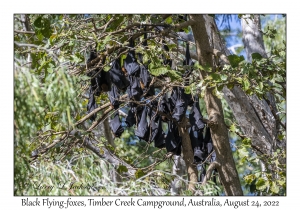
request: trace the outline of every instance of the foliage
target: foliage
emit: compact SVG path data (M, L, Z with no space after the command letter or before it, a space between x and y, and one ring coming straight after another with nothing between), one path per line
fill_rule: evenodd
M271 51L273 51L277 48L281 49L285 47L286 37L286 18L284 17L280 17L280 15L274 15L272 19L268 16L262 16L261 19L263 27L263 31L264 37L263 35L264 40L264 44L266 49L266 52L270 55L274 54L275 53Z
M27 70L15 71L14 82L15 86L14 91L14 126L15 130L14 137L15 152L14 155L15 167L14 171L15 175L15 183L16 185L15 192L20 192L23 187L24 189L24 181L26 180L31 169L29 165L31 159L30 157L38 145L44 145L52 143L59 135L58 132L62 132L72 128L73 120L74 122L73 116L79 108L79 107L72 98L76 98L75 91L73 84L76 83L76 78L71 76L61 69L57 69L50 73L40 79L40 75L36 76L34 72L28 72Z
M92 123L88 120L78 123L86 116L87 94L90 78L86 74L94 68L87 67L88 52L95 48L105 59L104 64L96 63L107 72L113 60L120 56L122 64L129 49L128 45L130 36L138 36L135 51L143 55L143 63L149 62L149 72L158 79L167 77L171 79L163 81L165 87L178 86L184 87L186 93L203 96L207 88L213 88L215 94L222 99L222 87L231 88L235 85L240 85L247 95L255 94L262 99L267 91L273 93L279 106L279 117L285 123L285 107L286 93L285 86L286 70L285 45L278 36L284 33L282 24L276 35L272 36L275 26L270 23L266 24L268 38L265 40L267 44L275 38L276 40L270 49L271 54L267 59L253 53L253 63L245 63L243 56L232 55L228 57L231 65L213 68L195 63L193 72L189 77L189 85L184 85L182 77L188 66L178 65L176 71L162 64L163 57L167 58L171 56L178 64L182 64L182 56L172 52L179 44L166 42L171 52L166 52L163 48L162 40L168 41L155 25L165 25L177 32L175 25L182 22L178 15L171 15L165 19L160 15L132 15L128 14L102 15L66 15L36 14L28 16L31 33L15 33L14 38L15 47L14 96L14 195L171 195L170 184L177 176L183 183L187 183L187 178L171 174L172 160L166 157L166 151L136 139L132 128L127 128L120 138L114 138L115 147L111 145L102 136L98 125L92 132L86 132ZM255 194L285 195L285 160L285 150L277 150L272 157L258 156L252 151L250 139L240 137L238 126L234 121L231 112L226 104L223 104L225 119L230 131L234 155L242 182L247 190ZM85 148L82 144L84 137L92 138L98 142L97 148L103 153L103 149L107 149L116 157L124 162L116 167ZM198 195L222 195L222 184L209 181L207 185L196 184ZM153 28L149 32L154 38L149 39L147 48L142 45L143 39L139 37L143 32L141 23ZM261 172L258 165L260 159L267 159L267 167L279 175L275 180L270 171ZM96 100L99 108L109 101L106 93L102 93ZM81 189L57 189L62 183L66 186L76 186L81 184L88 187ZM110 174L114 171L121 175L121 183L113 182ZM200 103L203 117L208 118L202 97ZM52 189L37 189L40 183L46 186L57 186ZM200 71L206 71L209 75L200 81ZM287 138L284 130L277 135L280 140ZM134 167L135 175L129 178L125 176ZM22 23L15 21L15 30L22 28ZM189 195L193 193L183 189L179 195ZM76 129L81 132L80 136L71 132ZM98 120L103 113L103 109L98 115ZM182 30L188 31L188 27Z

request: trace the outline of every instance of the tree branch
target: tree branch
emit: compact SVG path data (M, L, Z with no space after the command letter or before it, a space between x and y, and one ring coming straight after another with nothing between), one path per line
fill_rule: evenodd
M213 170L217 168L220 168L220 163L219 163L215 161L211 163L208 168L206 172L206 174L202 183L202 185L205 185L207 182L211 177Z
M33 31L26 31L14 30L15 33L30 34L35 34L35 32Z
M50 50L43 47L41 47L37 45L33 44L28 44L15 42L13 43L19 47L26 47L40 49L45 51L51 56L58 62L59 62L59 60L55 54L54 54L53 50Z
M123 165L127 167L128 171L126 174L131 176L135 174L136 170L130 165L124 161L120 159L116 156L110 152L104 147L101 147L101 149L98 147L94 145L95 141L89 139L89 138L85 138L81 140L80 144L81 144L85 147L93 152L99 157L106 160L114 166Z
M95 121L87 131L90 132L103 121L105 120L109 113L109 112L113 110L113 107L110 107L106 110L105 111L101 117L96 120L98 121Z
M74 124L76 126L84 122L94 115L95 114L100 111L110 106L112 104L109 102L95 109L91 112L79 120ZM122 99L125 99L128 95L129 94L126 94L122 96L121 95L120 100Z

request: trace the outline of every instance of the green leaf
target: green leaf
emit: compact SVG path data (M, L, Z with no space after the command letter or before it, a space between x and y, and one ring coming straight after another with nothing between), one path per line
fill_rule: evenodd
M236 67L240 64L239 63L245 60L244 57L245 56L240 55L242 56L234 55L229 55L228 58L230 63L232 67Z
M187 94L191 94L191 90L190 86L188 86L184 88L184 92Z
M279 140L283 140L284 139L284 135L280 134L279 133L278 138Z
M251 145L251 139L247 138L243 139L242 142L243 144L249 146L247 145Z
M238 14L238 18L241 19L244 14Z
M47 19L42 16L40 16L35 20L33 25L35 26L35 31L38 36L38 39L41 40L42 40L42 39L41 35L46 38L50 38L50 37L52 33L50 20Z
M213 81L217 82L221 82L221 79L220 74L214 73L210 74L210 76L211 76Z
M248 90L250 86L250 82L249 81L245 76L242 81L243 88L246 92Z
M117 167L117 172L121 174L124 172L128 172L128 168L127 167L123 165L119 165L118 169Z
M272 182L272 184L270 188L271 192L275 193L276 194L280 193L279 192L279 187L277 184L276 186L276 182Z
M44 37L40 30L38 30L37 32L36 30L36 35L40 42L41 41L42 41Z
M33 25L38 28L42 28L42 16L40 16L34 21Z
M224 74L220 75L221 79L221 80L226 81L228 77L227 75Z
M233 123L230 127L230 131L232 132L236 132L237 129L235 125Z
M262 191L266 189L269 185L269 182L263 178L259 178L256 183L256 187L257 189Z
M49 38L50 38L51 34L52 34L51 25L50 21L47 19L43 19L43 27L41 31L41 33L42 33L44 37Z
M116 28L120 26L120 25L123 21L124 20L124 16L122 15L117 15L116 19L109 25L109 27L111 30L115 30Z
M249 89L245 91L247 95L253 95L254 94L253 90ZM257 92L258 95L257 95L260 100L263 98L261 98L262 96Z
M121 57L121 66L125 65L124 64L124 60L126 59L127 55L126 54L122 54Z
M278 184L282 186L285 185L286 181L284 180L278 180Z
M233 89L234 87L234 83L228 83L227 87L230 89Z
M52 34L49 39L51 45L55 44L53 43L55 40L57 36L56 34Z
M252 53L251 55L253 60L256 59L257 60L261 60L263 57L258 53Z
M49 73L53 73L53 69L51 68L47 68L47 72Z
M189 33L189 31L188 27L184 28L181 29L183 29L185 33Z
M251 184L256 178L257 177L253 174L249 174L251 175L247 175L243 178L247 184Z
M248 157L249 156L249 152L248 152L247 148L243 147L242 148L237 150L240 158Z
M167 44L168 47L170 51L174 48L178 47L177 46L176 44Z
M260 81L259 84L259 88L262 92L264 86L262 81Z
M182 78L179 72L174 70L168 70L167 74L168 76L169 78L170 76L171 81L177 81L182 79Z
M145 173L140 169L138 169L135 173L135 175L136 179L137 179L145 175Z
M108 144L107 143L107 148L112 151L116 150L115 149L112 145Z
M162 67L154 68L156 67L151 68L150 66L152 65L150 63L149 67L150 67L149 71L151 75L152 74L154 76L158 76L166 74L168 72L168 68L166 67Z
M80 57L75 54L76 55L71 55L72 61L76 63L80 63L82 60Z
M217 88L218 91L221 92L222 92L224 85L218 85Z
M81 75L80 78L81 80L86 81L91 79L91 77L85 75Z
M103 45L107 44L107 41L108 43L111 39L111 35L107 35L104 39L103 41Z
M102 69L106 72L107 72L112 68L110 66L106 66Z
M210 72L211 72L212 68L211 70L210 66L206 65L204 66L200 65L198 61L194 64L194 68L197 69L197 68L203 71Z
M165 23L170 24L173 22L172 17L173 16L169 16L165 21Z

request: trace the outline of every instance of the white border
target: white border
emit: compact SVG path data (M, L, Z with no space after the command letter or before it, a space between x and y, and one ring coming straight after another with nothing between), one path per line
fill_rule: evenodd
M21 197L14 197L13 194L13 70L12 66L13 62L13 14L16 13L121 13L134 13L138 14L149 13L226 13L237 13L241 14L246 13L287 13L287 19L288 68L287 79L288 94L287 105L288 132L287 165L287 197L226 197L231 200L252 199L261 201L268 200L280 200L280 209L283 207L291 207L297 210L299 201L298 190L299 182L296 178L299 174L299 139L296 131L299 130L299 101L299 65L299 53L295 50L299 43L299 18L298 5L293 3L294 1L261 0L243 1L231 0L197 1L193 0L187 1L129 1L123 0L99 1L74 1L76 0L49 1L17 0L8 2L2 0L0 24L1 30L0 34L1 50L1 99L1 118L0 122L1 134L1 179L0 188L1 202L0 204L3 209L19 209L21 205ZM174 200L179 198L167 197L155 197L154 200ZM75 200L87 200L87 197L71 197ZM114 201L116 197L105 197ZM58 199L67 199L67 197L55 197ZM101 206L93 209L106 209ZM222 200L227 198L216 198ZM128 209L133 207L123 207Z

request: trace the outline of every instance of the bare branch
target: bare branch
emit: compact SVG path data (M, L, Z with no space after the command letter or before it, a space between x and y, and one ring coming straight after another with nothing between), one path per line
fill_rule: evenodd
M35 32L33 31L26 31L14 30L15 33L30 34L35 34Z
M98 156L106 160L110 163L115 166L122 165L126 166L128 168L128 172L127 175L134 175L136 170L130 165L124 161L119 158L115 155L108 151L105 147L101 147L101 149L98 147L94 145L95 141L89 139L89 138L85 138L79 143L83 143L82 145L93 152Z
M13 43L19 47L24 47L35 48L39 50L43 50L45 51L51 56L58 62L59 62L58 58L57 57L54 53L53 50L47 49L43 47L33 44L28 44L15 42Z
M220 163L219 163L215 161L211 163L208 168L206 172L206 174L202 183L204 186L211 177L212 173L213 170L220 167Z
M76 126L84 122L94 115L95 114L100 111L110 106L112 104L109 102L95 109L91 112L76 122L75 125ZM126 94L122 96L121 95L120 99L124 99L129 95L127 94Z

